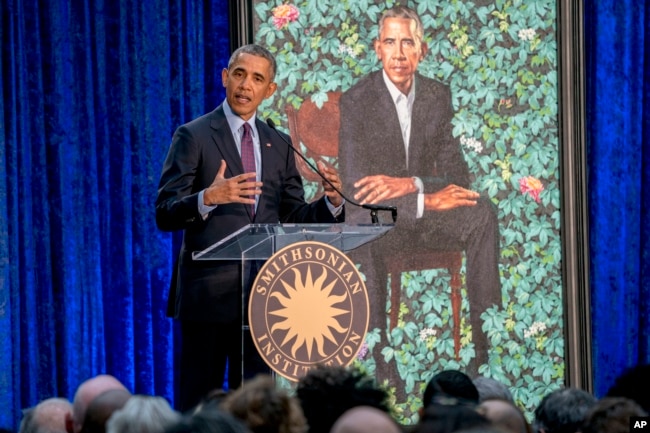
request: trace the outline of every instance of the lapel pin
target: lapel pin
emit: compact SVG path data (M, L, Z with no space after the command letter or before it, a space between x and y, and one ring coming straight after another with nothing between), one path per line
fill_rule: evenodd
M269 148L271 147L271 143L266 143L266 147L270 147Z

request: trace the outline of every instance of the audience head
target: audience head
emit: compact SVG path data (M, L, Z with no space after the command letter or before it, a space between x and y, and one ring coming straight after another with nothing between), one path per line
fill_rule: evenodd
M490 421L478 412L476 405L466 400L460 400L453 397L437 396L432 403L425 407L421 414L420 419L415 428L414 433L449 433L476 427L487 427L491 425Z
M164 433L250 433L246 426L239 420L228 413L220 410L215 405L207 405L202 407L197 411L191 414L186 414L165 429Z
M367 406L359 406L350 409L340 416L331 429L331 433L401 433L401 430L391 416L385 412L376 408Z
M106 423L106 433L162 433L168 425L170 425L179 420L181 415L172 409L168 402L163 397L143 395L134 395L128 399L122 408L115 411Z
M221 407L243 422L253 433L302 433L306 431L306 421L298 402L284 391L277 389L274 379L268 375L259 375L253 379L245 382L241 387L224 398Z
M638 416L647 416L648 414L634 401L630 399L621 397L606 397L597 402L586 415L584 423L581 430L582 433L626 433L630 432L630 418Z
M646 411L650 413L650 393L642 386L638 386L641 384L650 384L650 364L644 364L630 368L620 375L615 381L612 387L607 391L607 397L624 397L633 400Z
M472 381L476 388L479 396L479 402L489 399L502 399L514 403L514 399L510 390L504 383L494 379L483 376L478 376L472 380Z
M488 419L495 426L508 433L531 433L532 429L527 421L523 412L513 403L507 400L492 398L481 402L478 407L478 411Z
M61 398L50 398L40 402L35 406L24 411L19 429L19 433L66 433L66 417L69 417L72 411L72 405L67 399Z
M490 425L485 426L485 425L459 430L453 433L504 433L503 430L496 427L490 424Z
M205 407L219 407L220 405L231 392L222 388L217 388L207 393L201 400L192 410L193 412L197 412L201 410Z
M421 415L428 405L432 404L436 398L442 396L447 397L451 397L472 403L477 404L479 400L479 396L478 391L469 376L457 370L444 370L431 378L427 384L423 396L422 403Z
M308 424L310 433L328 433L336 420L346 411L356 406L368 406L376 408L385 412L389 412L388 395L384 389L377 386L372 377L355 368L349 367L319 365L311 370L299 380L296 391L296 395L299 401Z
M74 397L71 416L66 418L66 428L69 433L80 433L82 428L88 406L93 399L103 392L114 389L126 390L126 388L121 382L111 375L102 374L91 378L85 381L78 387Z
M534 431L541 433L573 433L579 431L587 412L593 407L596 402L595 397L583 390L575 388L564 388L551 392L544 397L535 411Z
M130 392L124 389L111 389L100 394L91 401L87 407L82 429L82 433L104 433L106 430L106 423L113 413L124 406L131 396Z

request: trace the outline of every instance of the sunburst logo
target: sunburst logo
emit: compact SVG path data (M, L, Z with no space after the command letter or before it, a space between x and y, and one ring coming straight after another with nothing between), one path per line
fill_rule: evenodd
M347 365L354 359L364 340L368 325L369 307L367 292L361 277L353 262L337 249L321 242L300 242L289 246L279 251L268 260L257 275L249 301L249 323L253 340L261 356L274 371L291 380L297 380L316 364Z

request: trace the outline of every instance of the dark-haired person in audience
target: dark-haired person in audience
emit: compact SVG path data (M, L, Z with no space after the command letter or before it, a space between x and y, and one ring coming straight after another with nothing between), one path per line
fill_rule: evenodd
M225 397L220 407L242 421L254 433L305 433L307 429L307 424L298 401L283 390L277 388L274 378L269 375L258 375L254 379L244 382L239 388Z
M479 402L489 399L495 398L505 400L514 403L514 399L510 390L504 383L495 379L482 376L478 376L471 380L479 393Z
M193 408L193 412L197 412L201 410L205 407L214 407L218 408L225 399L232 391L221 388L216 388L205 395L197 405Z
M477 411L491 421L493 425L501 429L506 433L532 433L532 429L521 409L510 401L498 398L490 398L479 403Z
M581 428L581 433L628 433L635 430L630 428L630 421L631 417L647 417L648 413L643 410L641 406L631 399L620 397L607 397L598 401L587 414L584 423Z
M358 406L347 411L340 416L331 429L331 433L401 433L402 431L393 418L385 412L376 408L367 406Z
M100 374L89 379L81 383L76 390L73 402L73 408L72 413L66 416L66 428L69 433L80 433L82 429L87 409L91 401L96 397L106 391L116 389L128 391L126 387L114 376L106 374Z
M306 375L299 379L296 390L296 395L300 403L309 428L309 433L329 433L331 428L338 418L348 410L358 406L370 406L389 413L388 394L385 390L377 385L374 378L358 369L351 367L331 366L319 365L309 371Z
M165 429L164 433L250 433L250 430L239 420L227 412L223 411L212 405L206 405L199 410L193 413L187 413L178 420L170 425Z
M476 405L479 401L479 393L471 378L464 373L458 370L444 370L433 376L428 382L424 391L420 413L421 417L427 406L432 404L437 397L451 397Z
M437 396L424 410L418 422L412 430L412 433L452 433L459 430L477 427L487 427L491 425L490 421L478 412L475 404L467 401L451 397Z
M595 397L583 390L569 387L556 390L546 395L535 410L534 414L533 431L536 433L574 433L579 431L587 412L595 405L596 401Z
M181 418L181 414L173 410L169 404L163 397L143 395L133 395L125 404L121 409L115 411L106 423L106 433L163 433L166 428L176 422Z
M72 405L67 399L55 397L43 400L33 407L24 410L18 433L66 433L66 418L72 411Z
M645 411L650 413L650 393L646 386L638 386L642 384L650 385L650 364L642 364L629 368L617 377L614 383L608 391L607 394L608 397L625 397L633 400L642 407Z
M111 389L100 394L91 401L87 408L81 433L104 433L106 430L106 422L115 411L122 408L131 396L129 391L122 389Z

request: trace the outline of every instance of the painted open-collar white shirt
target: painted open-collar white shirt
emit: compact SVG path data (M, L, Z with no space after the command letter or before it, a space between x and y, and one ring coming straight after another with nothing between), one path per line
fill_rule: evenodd
M414 79L408 95L404 95L395 85L390 79L384 70L382 73L385 84L395 105L399 120L403 139L406 158L405 163L408 169L409 142L410 140L412 112L415 96L415 81ZM424 210L424 196L423 192L424 186L422 180L417 177L413 177L416 186L419 192L417 202L417 209L416 218L422 217Z

